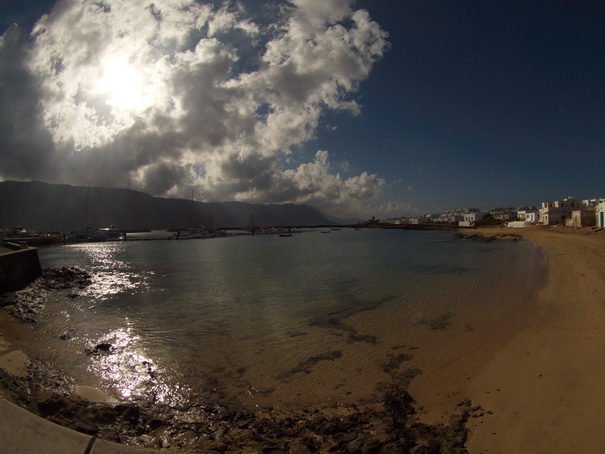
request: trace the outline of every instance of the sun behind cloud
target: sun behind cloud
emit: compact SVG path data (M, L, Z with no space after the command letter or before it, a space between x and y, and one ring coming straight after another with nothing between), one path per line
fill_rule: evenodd
M40 150L36 160L16 151L11 155L25 166L33 162L39 179L79 184L90 182L98 186L127 187L159 196L187 196L193 187L202 200L272 201L282 203L312 203L325 210L353 213L362 209L384 189L384 179L369 173L342 175L329 166L328 151L299 150L299 146L315 138L327 110L359 114L356 91L388 47L387 35L365 10L353 10L353 0L293 0L288 8L270 9L259 15L229 2L218 5L211 2L160 0L144 2L70 0L57 3L50 13L41 17L26 40L13 30L0 40L0 59L13 65L3 72L0 64L0 87L5 79L21 92L12 96L29 116L20 123L21 129L35 121L36 131L42 131L44 143L32 148L23 134L0 115L0 130L13 131L20 150ZM14 71L23 73L21 84L15 84ZM6 150L18 150L9 140L4 140ZM288 161L294 155L299 165L294 170ZM7 170L0 177L11 177Z
M103 66L103 72L96 85L97 90L102 94L107 96L107 104L122 111L138 111L143 109L149 103L145 96L145 79L141 71L129 62L125 56L114 56L106 60Z

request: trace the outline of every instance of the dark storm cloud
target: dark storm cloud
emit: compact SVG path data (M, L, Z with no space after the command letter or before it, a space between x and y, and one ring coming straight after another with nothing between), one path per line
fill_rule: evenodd
M40 178L44 173L44 162L49 153L53 151L53 143L38 113L37 106L40 94L37 85L25 67L24 38L24 32L16 25L12 25L0 39L0 159L3 173L19 179L30 178Z

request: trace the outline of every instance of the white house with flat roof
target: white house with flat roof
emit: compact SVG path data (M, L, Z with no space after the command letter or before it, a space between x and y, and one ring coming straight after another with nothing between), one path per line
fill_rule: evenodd
M474 227L476 223L482 220L485 214L485 213L478 211L474 211L470 212L462 213L462 219L458 221L460 227Z
M520 221L524 221L524 222L532 224L536 224L537 223L539 218L539 214L538 210L535 210L532 209L528 210L520 210L517 212L517 216Z
M605 228L605 200L601 200L600 202L595 205L596 222L596 226L601 228Z
M553 225L565 223L565 220L571 216L571 212L586 207L576 197L568 197L562 200L551 202L543 202L539 212L539 222L545 225Z

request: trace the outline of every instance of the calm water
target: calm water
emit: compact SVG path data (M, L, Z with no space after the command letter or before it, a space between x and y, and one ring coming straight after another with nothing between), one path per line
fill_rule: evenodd
M151 396L157 401L174 402L211 395L236 400L250 406L291 408L335 402L356 402L370 397L379 385L412 368L428 369L436 367L502 329L529 304L545 266L540 250L527 241L480 243L456 240L451 233L347 229L326 234L305 231L288 238L271 235L180 241L143 241L90 243L39 249L43 267L79 266L93 273L94 284L73 300L62 295L49 302L34 333L37 339L33 354L75 374L81 384L100 387L120 400ZM115 346L112 355L90 355L85 351L105 342Z

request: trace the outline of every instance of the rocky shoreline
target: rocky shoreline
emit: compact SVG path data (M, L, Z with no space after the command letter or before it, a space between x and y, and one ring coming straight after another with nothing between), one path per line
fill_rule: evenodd
M484 411L467 400L462 400L447 424L430 425L420 422L416 403L407 390L409 383L421 371L409 370L402 375L397 373L398 367L386 365L384 370L392 376L392 382L377 384L374 398L354 405L335 404L286 412L275 408L252 411L221 392L219 387L207 395L191 395L181 405L158 403L152 396L137 400L117 402L93 402L78 395L76 380L48 365L35 360L26 365L27 373L17 374L8 369L0 368L0 391L3 396L34 413L69 428L115 442L154 448L168 448L183 451L300 453L315 452L381 452L426 453L432 452L463 453L469 433L467 426L469 419L482 416ZM37 315L44 307L50 291L62 291L67 298L76 298L79 291L91 283L91 276L83 270L62 268L58 270L44 270L43 275L24 290L0 295L0 307L21 321L35 325ZM112 354L110 345L100 345L96 354ZM396 358L392 361L404 362L407 358Z
M11 315L24 322L31 323L35 323L38 312L44 308L49 293L54 290L71 290L66 296L70 298L74 298L78 296L77 289L84 289L92 283L92 276L87 272L78 268L75 267L71 268L52 269L44 268L41 276L23 289L13 292L7 292L0 295L0 307Z

